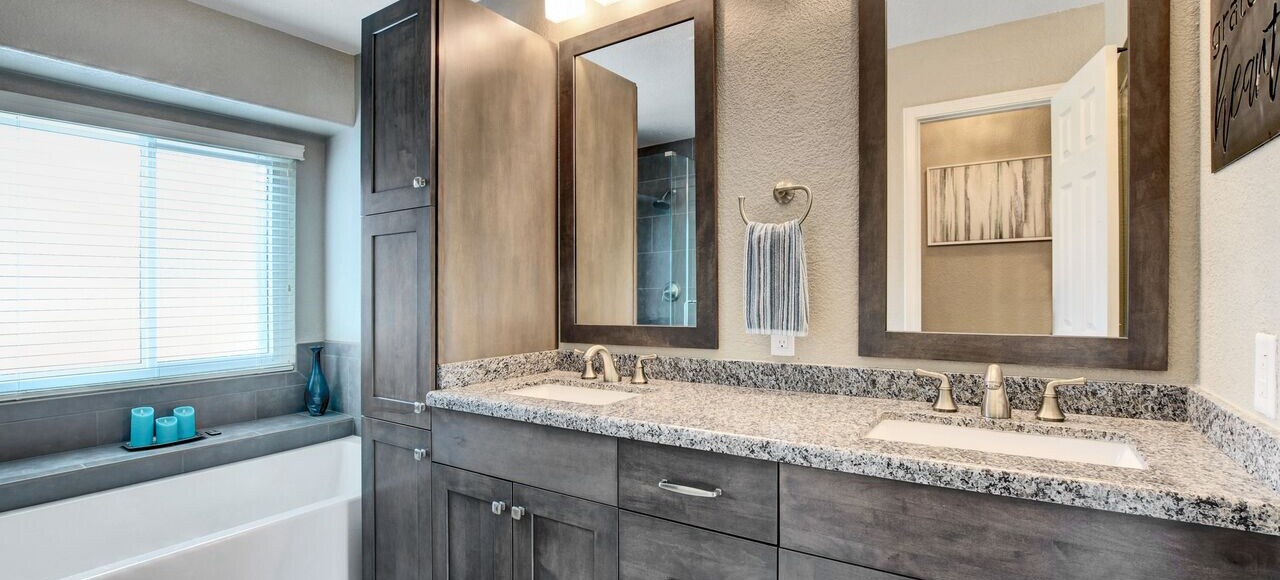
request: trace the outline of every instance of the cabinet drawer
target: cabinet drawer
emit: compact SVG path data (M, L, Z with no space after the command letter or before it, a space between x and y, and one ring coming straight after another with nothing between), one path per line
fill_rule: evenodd
M911 580L906 577L843 563L787 550L779 550L779 580Z
M456 467L613 506L617 506L617 443L614 438L442 409L432 409L433 427L434 461Z
M618 443L618 467L619 506L625 509L703 527L773 544L777 543L778 465L771 462L620 439ZM714 492L720 490L718 496L708 497L703 492Z
M787 465L780 467L780 546L900 575L935 580L961 580L997 578L1112 579L1210 579L1280 577L1280 543L1272 536L971 492Z
M777 580L778 551L775 547L629 512L623 511L620 518L621 554L621 579L626 580Z

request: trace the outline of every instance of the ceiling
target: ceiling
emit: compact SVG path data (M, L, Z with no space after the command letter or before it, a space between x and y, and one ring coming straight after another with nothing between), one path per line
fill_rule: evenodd
M895 47L952 35L1082 7L1102 3L1106 0L889 0L886 4L888 24L888 46Z
M360 53L361 20L366 16L394 2L394 0L188 0L194 3L298 37L352 55Z
M638 110L638 146L643 147L693 138L695 133L695 68L693 44L694 28L692 20L590 52L581 56L637 84Z

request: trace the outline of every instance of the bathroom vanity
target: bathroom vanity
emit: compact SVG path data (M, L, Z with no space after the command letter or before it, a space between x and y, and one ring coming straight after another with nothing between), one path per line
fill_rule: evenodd
M641 385L592 383L560 371L433 392L432 463L433 553L436 578L525 578L534 569L557 578L692 579L1082 578L1266 578L1280 574L1280 497L1244 472L1185 424L1071 415L1066 423L1052 427L1019 410L1007 421L982 420L972 406L952 415L932 412L927 403L662 381ZM871 439L868 431L890 419L1075 439L1120 441L1135 448L1144 462L1141 468L1073 462ZM529 385L555 384L639 394L604 406L510 394Z

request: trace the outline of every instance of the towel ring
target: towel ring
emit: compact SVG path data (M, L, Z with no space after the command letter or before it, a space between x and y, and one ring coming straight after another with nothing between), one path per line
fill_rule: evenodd
M802 191L806 194L808 205L803 215L799 220L801 224L806 220L812 209L813 205L813 195L811 191L807 186L801 185L794 185L784 182L778 184L773 191L773 196L778 203L785 205L793 202L796 191ZM745 204L746 200L745 196L738 196L738 203L741 218L745 225L750 223L746 215L745 208Z

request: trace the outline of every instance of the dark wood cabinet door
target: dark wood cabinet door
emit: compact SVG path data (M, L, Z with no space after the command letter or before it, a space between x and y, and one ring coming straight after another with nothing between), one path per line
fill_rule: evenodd
M431 500L430 431L365 418L363 424L363 493L362 500L363 542L363 580L429 580L431 567Z
M428 207L363 217L362 298L362 412L366 416L422 428L430 428L430 415L425 406L425 397L435 384L434 248L435 210Z
M778 551L776 547L626 511L620 512L620 578L627 580L778 580Z
M433 175L434 19L432 0L401 0L362 20L361 94L363 214L368 215L432 205L435 186Z
M434 580L511 580L513 571L512 546L513 521L509 513L512 502L512 484L504 480L485 476L438 464L433 464L433 558Z
M515 580L618 580L619 563L618 508L516 484L514 488L513 503Z

